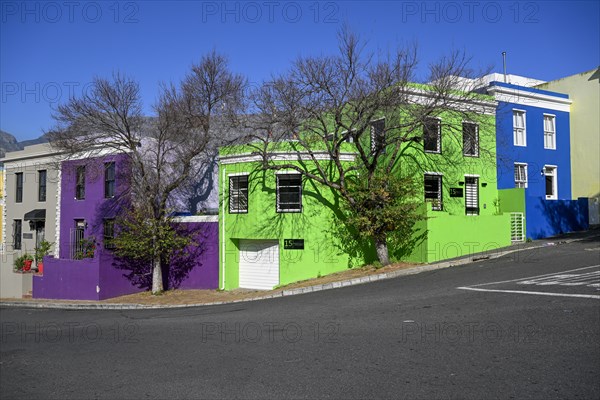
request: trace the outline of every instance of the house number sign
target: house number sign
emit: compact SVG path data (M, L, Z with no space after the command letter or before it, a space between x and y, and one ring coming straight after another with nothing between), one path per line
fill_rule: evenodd
M284 239L284 249L287 250L303 250L304 248L304 239Z

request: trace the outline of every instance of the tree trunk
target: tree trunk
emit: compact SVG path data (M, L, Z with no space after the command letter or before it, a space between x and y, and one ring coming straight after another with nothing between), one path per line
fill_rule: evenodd
M153 261L152 284L152 294L158 294L162 292L164 288L163 286L162 269L161 263L160 261L160 257L156 257Z
M375 238L375 245L379 262L383 265L381 266L386 266L390 264L387 243L387 236L385 233Z

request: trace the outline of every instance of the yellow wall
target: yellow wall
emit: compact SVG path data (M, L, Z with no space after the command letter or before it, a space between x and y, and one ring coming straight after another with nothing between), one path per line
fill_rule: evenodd
M600 197L600 158L598 154L600 147L600 117L599 113L600 107L600 67L592 70L539 85L538 88L568 94L572 102L570 115L572 186L572 197L575 199L579 197Z
M0 245L2 244L3 240L2 231L3 233L2 224L3 219L4 195L4 177L3 170L4 169L0 168Z

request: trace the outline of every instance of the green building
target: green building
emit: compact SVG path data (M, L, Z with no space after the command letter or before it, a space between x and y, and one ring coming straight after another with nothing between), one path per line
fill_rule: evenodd
M251 145L224 147L220 150L219 173L220 201L219 221L220 237L220 287L227 290L238 288L266 289L328 274L371 263L377 259L373 244L350 242L342 232L343 203L333 190L290 170L262 170L261 156L254 153ZM496 172L495 102L487 98L481 101L481 112L475 122L463 120L459 113L445 111L423 123L423 140L408 141L402 150L403 154L393 171L400 176L411 176L419 186L419 202L422 198L421 212L426 218L415 225L414 245L410 250L389 248L392 259L428 263L503 247L511 244L510 214L501 214ZM310 170L312 161L308 154L296 150L293 140L278 143L269 154L272 164L296 163ZM354 143L344 143L341 162L354 163L357 156ZM328 151L314 151L319 163L334 171ZM372 132L384 120L373 122Z

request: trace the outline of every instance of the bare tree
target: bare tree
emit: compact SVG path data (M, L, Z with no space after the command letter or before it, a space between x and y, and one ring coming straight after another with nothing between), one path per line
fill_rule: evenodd
M347 222L363 221L354 227L368 233L374 244L380 262L385 265L389 264L388 245L388 234L402 227L406 229L411 223L403 225L399 219L404 215L406 220L414 223L418 218L415 214L414 192L407 181L390 183L398 174L401 162L423 146L428 118L435 117L448 110L455 112L465 120L475 121L480 113L491 104L470 90L477 85L472 79L476 74L468 67L470 60L461 52L454 52L429 66L429 73L425 80L417 78L417 50L415 45L404 47L379 58L365 51L363 43L346 28L339 33L339 53L332 56L303 57L297 60L290 71L265 83L253 93L252 104L256 115L253 134L249 144L262 158L262 168L270 170L295 170L306 178L332 189L341 197L354 215ZM294 143L285 147L285 151L297 152L298 159L311 160L303 163L274 161L273 153L283 148L281 143ZM446 126L444 134L449 134L456 127ZM462 133L454 135L462 145ZM354 162L348 162L348 155L353 156ZM428 84L416 84L420 81Z
M119 74L114 74L111 80L99 78L95 79L90 90L81 97L70 99L68 103L58 106L54 117L58 125L49 133L51 144L71 154L89 154L111 148L127 155L131 161L132 171L129 197L133 208L131 215L135 224L144 224L144 237L129 236L130 241L116 241L118 250L121 243L121 254L145 258L153 264L152 293L163 291L162 267L168 260L173 244L183 242L175 240L171 224L170 212L175 192L206 169L206 163L214 161L211 157L217 144L226 142L227 136L244 106L243 96L246 79L230 72L226 58L213 51L194 66L178 87L171 85L162 85L160 98L154 107L155 115L149 118L143 116L138 82ZM136 242L134 246L126 246L130 242Z

